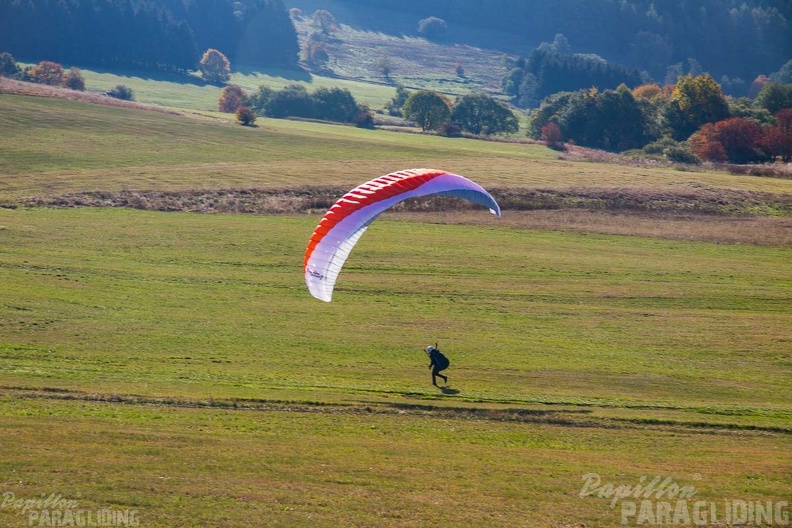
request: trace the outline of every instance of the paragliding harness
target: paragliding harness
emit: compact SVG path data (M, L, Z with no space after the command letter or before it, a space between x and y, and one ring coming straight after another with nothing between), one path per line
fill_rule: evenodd
M441 371L446 369L449 367L450 363L449 359L439 350L435 348L429 358L432 359L436 367L437 371Z
M429 366L434 366L437 372L447 369L449 367L450 363L449 359L438 349L437 344L433 347L428 347L427 353L429 356L432 365Z
M437 345L434 347L430 346L425 349L430 359L430 363L429 368L432 368L432 381L433 385L437 386L436 377L440 377L446 383L448 382L448 378L439 372L446 369L450 364L450 362L444 354L437 349Z

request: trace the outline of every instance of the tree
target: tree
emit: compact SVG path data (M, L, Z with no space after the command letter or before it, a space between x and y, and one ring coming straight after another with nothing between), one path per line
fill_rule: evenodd
M482 93L464 95L456 100L451 115L451 120L461 126L462 130L475 134L492 135L502 133L516 133L519 129L519 123L513 112L507 107L490 96Z
M304 44L303 47L303 60L310 65L317 67L321 67L325 65L330 58L325 41L320 39L312 38L313 34L311 34Z
M763 136L760 143L765 152L772 157L780 156L784 163L789 163L792 159L792 108L783 109L776 113L775 117L776 125L763 129Z
M17 75L21 71L14 58L10 53L4 52L0 54L0 76L13 76Z
M281 90L273 92L265 108L265 115L276 118L295 117L314 117L312 98L303 85L288 85Z
M222 112L231 113L235 113L239 108L244 106L247 102L247 96L241 87L234 85L227 85L224 88L218 101L218 110Z
M33 82L41 84L56 86L60 86L63 81L64 71L62 66L57 63L49 61L41 61L39 64L33 67L28 71L28 75Z
M268 115L267 110L266 110L275 92L274 90L265 85L261 85L256 93L249 97L246 105L259 115Z
M672 132L674 139L684 140L704 124L717 122L726 118L729 114L728 104L722 92L720 85L708 74L696 76L687 75L680 77L674 89L665 113L666 122Z
M727 160L727 155L723 146L717 139L713 124L707 123L690 137L689 142L692 150L698 158L703 161L724 162Z
M650 84L644 84L637 87L632 90L633 96L637 99L642 99L651 100L657 98L662 97L662 90L660 86L651 82Z
M568 45L564 45L565 39L560 37L552 44L546 43L537 48L526 58L518 60L515 67L510 70L502 82L504 90L507 94L515 96L515 103L524 106L535 106L538 101L555 93L585 89L595 87L600 90L615 88L621 84L635 86L642 82L641 76L637 70L611 63L599 56L592 54L565 54L558 51L566 49Z
M430 17L420 20L418 26L418 32L428 39L432 40L441 38L445 33L447 29L447 24L445 20L431 15Z
M648 114L648 105L639 103L625 85L621 85L617 90L606 90L601 93L594 89L560 93L545 99L539 109L529 116L529 135L537 139L541 138L544 125L551 122L559 126L562 138L580 145L614 151L622 151L641 147L657 137L657 132Z
M755 105L753 101L746 97L740 98L733 98L729 100L729 112L732 117L743 117L751 120L760 125L771 125L775 122L773 115L763 107Z
M229 80L230 76L230 63L226 56L218 50L210 48L206 50L201 59L199 68L205 81L209 83L223 83Z
M665 74L665 68L671 62L673 55L673 47L664 37L653 32L644 30L637 32L630 46L630 56L635 64L640 64L642 69L649 71L653 76L658 77Z
M564 150L563 140L560 128L556 123L548 122L543 125L541 131L541 138L549 148L556 150Z
M395 68L393 61L386 55L377 60L375 63L375 68L383 77L387 81L391 82L391 76Z
M580 92L559 92L543 99L538 109L534 110L530 115L528 119L528 128L526 135L534 139L541 139L541 130L544 125L549 122L558 122L558 117L564 109L580 96Z
M751 84L748 90L748 98L755 99L758 95L769 82L769 78L765 75L758 75Z
M766 84L756 98L755 104L767 110L772 114L776 114L779 111L785 108L792 108L792 84L784 84L771 82Z
M617 151L623 151L641 147L654 139L650 125L646 116L626 85L622 84L615 90L607 90L597 96L595 113L592 118L600 132L592 138L591 146Z
M788 144L787 139L779 127L774 126L764 129L760 145L772 160L780 156L785 163L790 161L790 155L788 146L792 148L792 143Z
M771 81L786 84L792 84L792 59L790 59L776 72L769 76Z
M260 115L276 118L296 117L322 119L335 122L352 123L362 127L373 126L373 118L368 107L358 104L349 90L338 88L328 88L320 87L310 95L304 85L289 85L278 91L262 85L257 92L248 99L244 104Z
M709 123L702 126L700 130L693 134L690 139L691 147L698 157L704 160L719 162L744 163L766 160L766 154L760 149L763 136L762 129L755 122L742 118L730 118L713 124Z
M385 106L385 110L392 116L403 116L402 109L410 94L401 84L397 84L396 88L396 92L394 96Z
M327 10L323 9L319 9L314 14L312 20L314 26L325 35L328 35L337 31L338 29L337 23L334 15Z
M553 42L550 46L557 54L562 55L571 55L572 51L571 46L566 36L561 33L559 33L554 36Z
M421 90L413 93L409 96L403 108L403 111L406 118L414 121L425 131L438 129L441 125L450 119L451 113L451 103L447 98L436 92L428 90Z
M337 122L349 123L354 122L356 116L359 110L358 104L349 90L338 88L329 88L320 87L312 94L314 118L322 119Z
M249 108L245 106L240 106L235 113L237 120L242 126L254 126L256 119L256 114Z
M762 136L762 129L753 121L743 118L731 118L715 123L715 130L719 141L723 146L729 162L738 164L761 161L766 157L759 147Z
M81 70L73 66L65 75L63 79L63 85L67 88L74 90L83 91L85 90L85 81L83 76Z

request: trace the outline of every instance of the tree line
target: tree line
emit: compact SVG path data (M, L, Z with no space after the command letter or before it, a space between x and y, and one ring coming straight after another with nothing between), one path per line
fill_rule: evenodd
M26 0L0 2L0 49L30 61L43 60L87 66L185 72L196 68L202 51L209 48L219 49L236 64L264 67L296 65L299 49L295 29L281 0L202 0L195 2L183 0Z
M358 103L348 89L320 87L311 93L302 85L286 85L282 90L276 90L262 84L255 93L250 94L237 85L227 85L223 90L218 101L218 111L236 114L238 119L242 124L249 125L255 123L255 116L278 118L292 117L342 123L351 123L361 127L373 127L373 118L370 109L364 104Z
M517 106L528 108L537 106L540 101L551 94L594 86L604 88L614 88L621 84L636 86L642 83L643 78L637 69L624 67L606 61L597 55L587 54L573 54L567 40L562 34L557 34L552 44L544 43L537 48L526 58L520 58L514 63L502 82L504 92L512 97Z
M706 161L740 163L765 162L780 158L787 162L792 154L792 84L769 82L764 85L755 100L727 98L718 83L708 74L682 76L675 85L643 84L631 90L625 85L602 91L595 89L561 92L545 98L538 109L531 113L528 120L528 136L546 141L551 147L562 148L564 142L617 152L632 151L636 154L682 162Z
M239 86L229 85L224 88L218 101L218 109L223 112L236 113L241 124L252 124L257 116L280 118L292 117L353 124L359 127L373 128L375 122L372 110L367 105L358 103L348 89L321 87L310 93L303 85L289 85L278 91L262 84L255 93L248 94ZM425 132L432 131L448 136L459 136L463 131L473 135L490 136L500 134L512 134L519 131L519 122L513 111L506 105L483 93L466 94L453 101L441 94L430 90L409 92L399 85L396 95L387 106L389 113L411 120Z

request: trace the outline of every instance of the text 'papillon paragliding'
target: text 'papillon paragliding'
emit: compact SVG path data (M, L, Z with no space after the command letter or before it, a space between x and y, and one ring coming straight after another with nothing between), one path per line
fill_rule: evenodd
M446 195L464 199L486 206L494 214L500 218L500 207L491 195L477 184L462 176L439 170L427 169L414 169L392 173L369 181L348 192L331 207L320 221L309 240L304 259L305 280L311 294L322 301L330 302L338 274L354 246L371 223L385 210L406 199L430 195Z

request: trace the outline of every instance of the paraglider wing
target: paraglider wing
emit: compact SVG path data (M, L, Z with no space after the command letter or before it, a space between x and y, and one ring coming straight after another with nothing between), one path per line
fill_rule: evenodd
M327 211L310 238L304 259L305 280L310 292L314 297L327 302L331 301L334 285L344 263L356 243L371 223L384 211L405 199L435 194L447 195L468 200L488 207L492 213L500 217L500 209L494 198L481 187L465 177L443 171L430 169L415 169L392 173L365 183L348 192Z

